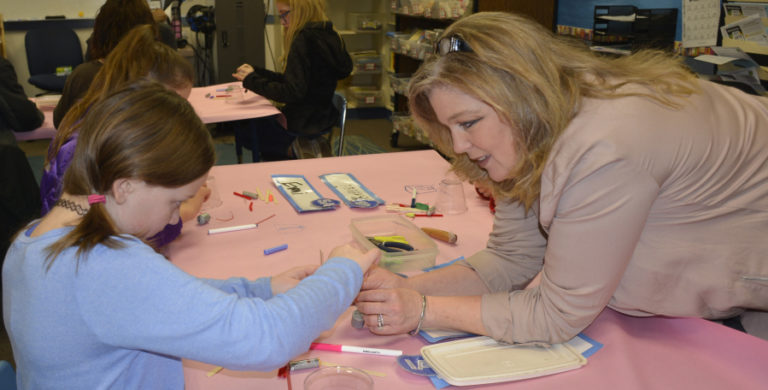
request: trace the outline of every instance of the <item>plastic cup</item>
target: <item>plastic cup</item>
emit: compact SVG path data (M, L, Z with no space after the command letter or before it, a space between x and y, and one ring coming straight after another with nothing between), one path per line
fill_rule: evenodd
M374 390L374 383L371 377L364 372L356 368L341 366L332 366L330 367L323 367L316 370L306 377L304 384L304 390Z
M242 102L245 98L246 89L242 87L236 86L231 86L227 88L226 95L227 96L225 101L228 103L238 103Z
M450 215L463 213L467 211L466 199L465 199L463 182L457 178L453 177L447 177L440 182L436 204L436 211L440 213Z
M210 194L208 198L201 206L200 212L207 211L218 207L222 205L222 201L216 185L216 181L214 176L209 175L206 180L206 186L211 190Z

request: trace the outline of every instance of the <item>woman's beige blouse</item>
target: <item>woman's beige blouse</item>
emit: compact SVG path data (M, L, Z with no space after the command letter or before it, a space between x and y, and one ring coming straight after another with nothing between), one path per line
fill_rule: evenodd
M493 292L482 298L482 321L492 337L510 342L544 341L557 342L569 339L591 323L606 305L629 315L646 316L654 314L711 318L730 317L746 310L768 311L768 100L747 95L735 89L701 81L702 92L687 99L682 110L669 109L645 98L631 97L609 100L585 99L578 114L555 145L544 172L540 200L528 216L517 203L498 202L494 224L486 249L466 259ZM541 270L541 284L533 289L519 290Z

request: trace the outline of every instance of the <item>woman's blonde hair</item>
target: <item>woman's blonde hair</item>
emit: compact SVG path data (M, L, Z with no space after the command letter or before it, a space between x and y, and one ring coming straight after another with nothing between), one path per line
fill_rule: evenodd
M140 25L130 30L105 60L104 64L95 76L84 97L72 106L62 120L46 157L46 165L55 158L62 145L78 130L82 118L92 104L115 91L144 78L158 82L175 89L181 89L185 87L192 87L195 78L193 66L175 50L162 42L158 41L154 25Z
M215 162L214 147L209 132L187 100L158 83L142 81L119 91L92 105L82 120L78 142L71 162L63 178L63 192L76 196L96 194L110 194L114 181L125 178L141 180L152 186L176 188L187 184L205 175ZM78 259L95 247L101 244L114 248L122 247L114 237L118 232L104 205L97 203L92 205L73 230L48 248L47 267L51 266L56 257L67 248L76 247Z
M283 70L285 69L287 59L292 43L300 31L305 27L307 23L314 22L326 22L329 20L325 12L325 0L278 0L279 3L287 4L290 8L290 15L291 21L288 27L283 29L283 53L280 58L280 63Z
M449 129L439 122L429 100L430 91L442 87L454 88L487 104L513 129L519 161L506 180L493 183L494 195L521 201L528 209L539 196L541 175L553 145L577 113L582 98L612 99L627 96L644 96L671 108L680 108L682 98L698 91L693 76L678 60L660 51L641 51L629 56L617 58L604 57L593 53L581 42L554 34L533 20L509 13L495 12L482 12L460 19L448 27L441 37L458 37L468 44L470 49L430 57L413 76L409 88L409 105L413 117L443 153L451 157L454 171L469 181L487 180L487 172L478 167L466 154L455 155ZM618 89L629 84L640 86L629 91Z

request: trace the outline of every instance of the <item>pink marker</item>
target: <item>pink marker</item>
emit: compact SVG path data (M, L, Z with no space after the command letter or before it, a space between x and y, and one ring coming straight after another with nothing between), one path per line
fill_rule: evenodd
M312 343L309 350L319 350L339 352L347 352L376 355L389 356L400 356L404 353L400 350L396 350L373 348L354 346L332 344L320 343Z

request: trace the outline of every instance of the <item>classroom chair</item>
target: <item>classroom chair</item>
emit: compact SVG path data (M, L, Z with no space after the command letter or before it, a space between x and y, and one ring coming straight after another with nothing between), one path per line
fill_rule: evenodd
M16 382L16 378L14 370L12 365L8 361L2 360L0 363L0 389L7 390L17 390Z
M339 120L337 124L340 130L338 142L337 156L342 156L343 152L344 144L345 128L347 108L347 101L344 96L336 92L333 98L333 104L340 113Z
M57 75L57 68L64 69L73 69L84 61L80 40L74 30L67 28L50 27L52 28L41 28L30 30L25 34L25 46L30 77L29 83L45 91L62 93L66 79L66 74Z

